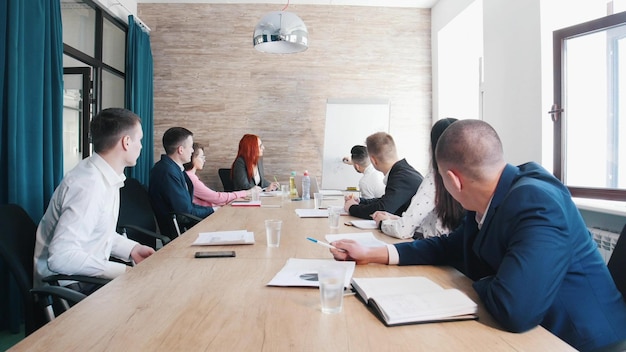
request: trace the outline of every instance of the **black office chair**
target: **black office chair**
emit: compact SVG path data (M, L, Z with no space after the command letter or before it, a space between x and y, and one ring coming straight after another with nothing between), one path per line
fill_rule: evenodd
M626 301L626 224L621 232L620 236L607 265L613 279L617 287L622 294L622 295Z
M81 293L64 287L54 286L49 286L33 289L34 252L36 231L36 225L27 213L17 204L2 204L0 210L0 256L4 260L17 284L23 303L24 310L25 332L27 336L49 321L53 319L65 309L69 308L66 302L77 303L86 296ZM56 313L53 307L53 303L57 308Z
M232 192L234 189L234 187L231 176L231 169L229 168L221 168L219 169L218 170L218 174L222 183L225 192Z
M170 236L163 234L159 231L153 209L151 205L149 194L145 187L136 179L132 178L126 178L124 187L120 189L120 208L117 228L119 233L125 233L128 238L156 249L160 247L157 243L157 239L161 240L163 245L169 243L174 236Z
M172 217L173 225L178 236L179 236L198 223L204 219L187 213L171 213Z

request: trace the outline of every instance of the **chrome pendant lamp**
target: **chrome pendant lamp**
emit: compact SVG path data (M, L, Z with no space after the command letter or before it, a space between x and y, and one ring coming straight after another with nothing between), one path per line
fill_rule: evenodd
M296 14L284 11L288 5L283 10L268 13L259 21L254 30L253 37L253 44L255 49L262 52L271 53L295 53L305 51L308 47L308 32L305 24Z

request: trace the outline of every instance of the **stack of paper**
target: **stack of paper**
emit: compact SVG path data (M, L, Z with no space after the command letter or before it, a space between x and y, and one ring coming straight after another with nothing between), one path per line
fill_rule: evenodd
M231 204L231 206L255 206L260 207L261 205L261 201L243 200L234 200Z
M328 213L329 214L327 209L295 209L296 214L301 218L319 218L328 217Z
M325 196L343 196L343 192L339 190L334 190L322 189L318 192Z
M255 242L254 233L243 230L235 230L233 231L227 231L209 232L199 233L198 238L194 241L192 245L223 245L246 244L254 244Z
M316 209L306 208L302 208L300 209L295 209L296 214L301 218L319 218L328 217L328 209ZM343 209L342 209L340 215L350 215Z
M282 196L282 191L278 190L279 191L264 191L259 193L260 197L277 197Z

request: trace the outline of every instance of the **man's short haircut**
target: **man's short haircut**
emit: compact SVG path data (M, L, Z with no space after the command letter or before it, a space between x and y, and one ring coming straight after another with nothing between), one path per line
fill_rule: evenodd
M134 129L137 124L141 124L141 119L134 113L126 109L120 108L108 108L99 112L92 120L90 124L90 136L94 152L98 153L107 151L113 148L120 140L124 136Z
M374 157L378 160L383 161L388 161L396 157L396 148L395 143L391 135L387 133L383 132L378 132L371 135L366 138L366 144L369 155Z
M370 163L368 152L366 147L362 145L356 145L352 147L351 152L351 158L352 162L361 166L368 166Z
M189 130L185 128L181 127L172 127L167 130L164 134L162 140L163 146L167 155L171 155L176 152L177 148L182 145L185 140L190 136L193 136L193 133Z
M492 167L497 166L504 160L502 143L497 133L493 127L487 123L481 120L460 120L450 125L443 133L437 143L435 155L438 164L446 163L450 166L471 177L478 180L482 179L485 172L491 170Z

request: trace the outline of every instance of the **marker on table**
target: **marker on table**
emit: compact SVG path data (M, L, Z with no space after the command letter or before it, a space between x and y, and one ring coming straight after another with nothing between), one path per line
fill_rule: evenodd
M307 237L307 240L328 248L334 249L340 251L345 252L345 250L341 249L329 244L310 237Z

